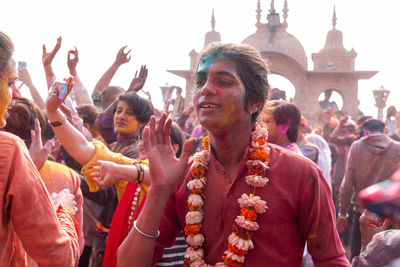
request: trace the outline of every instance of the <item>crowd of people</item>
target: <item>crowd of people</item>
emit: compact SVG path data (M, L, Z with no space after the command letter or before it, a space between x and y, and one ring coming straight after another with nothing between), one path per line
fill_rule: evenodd
M153 106L150 93L143 90L149 71L144 64L134 76L128 89L110 84L120 66L130 61L130 51L124 46L118 51L114 62L99 79L91 94L82 83L77 72L79 57L77 47L67 52L67 65L71 78L61 79L56 77L52 64L62 44L62 37L58 38L55 47L50 51L43 45L42 59L49 95L43 100L24 65L17 67L13 56L13 43L5 33L0 32L0 186L2 208L0 230L0 266L11 266L279 266L396 266L396 259L400 258L400 218L377 217L361 204L359 194L362 190L400 174L400 116L395 107L389 107L386 122L362 115L354 119L338 110L336 103L324 103L322 121L316 122L303 116L293 101L287 101L284 92L268 85L268 65L257 50L247 45L213 43L201 52L194 75L195 84L192 101L186 101L180 87L172 87L164 96L164 107ZM31 99L21 97L22 86L29 88ZM173 89L177 91L175 99L171 99ZM144 92L147 97L139 96L138 91Z

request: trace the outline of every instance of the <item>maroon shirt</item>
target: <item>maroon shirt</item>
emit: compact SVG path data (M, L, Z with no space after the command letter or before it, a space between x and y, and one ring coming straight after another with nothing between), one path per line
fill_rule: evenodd
M308 248L316 266L351 266L347 260L335 227L335 214L330 190L324 178L321 170L311 161L277 146L271 144L270 161L268 175L269 181L265 187L256 190L255 194L267 202L268 208L266 212L258 216L257 222L261 228L252 237L255 248L249 251L243 266L264 266L267 261L269 266L301 266L303 252L306 240L308 244ZM206 263L211 264L221 261L227 247L228 237L232 232L232 226L236 217L241 213L237 200L244 193L253 193L253 188L247 185L245 181L246 171L245 163L250 158L247 150L240 163L238 174L231 183L227 173L219 162L211 155L207 177L207 185L204 193L205 197L203 209L204 213L202 232L205 237L204 249ZM160 229L161 234L157 241L156 251L153 263L161 256L163 247L172 245L175 238L185 225L185 216L188 210L187 205L187 199L191 192L186 186L187 182L191 179L190 172L191 161L182 180L177 184L167 205Z

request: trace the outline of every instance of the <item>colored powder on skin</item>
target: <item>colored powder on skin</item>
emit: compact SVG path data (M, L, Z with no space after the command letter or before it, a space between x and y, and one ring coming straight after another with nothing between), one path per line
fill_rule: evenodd
M233 62L230 59L223 55L215 51L211 51L210 53L202 58L199 64L196 75L196 81L198 81L206 78L212 71L210 68L213 64L219 60L223 60L227 62L232 66L234 66ZM200 93L202 88L197 88L196 94Z
M4 115L9 104L11 99L11 95L10 91L8 87L8 81L14 78L12 74L10 74L10 79L2 77L0 79L0 128L2 128L4 127L6 123L4 117Z

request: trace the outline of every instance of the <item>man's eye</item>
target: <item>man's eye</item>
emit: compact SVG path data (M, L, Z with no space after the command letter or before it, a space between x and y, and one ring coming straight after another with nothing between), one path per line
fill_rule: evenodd
M196 86L199 87L203 86L205 82L205 80L203 79L199 80L196 81Z
M218 85L219 84L222 86L232 86L233 84L234 83L229 80L221 79L218 81Z

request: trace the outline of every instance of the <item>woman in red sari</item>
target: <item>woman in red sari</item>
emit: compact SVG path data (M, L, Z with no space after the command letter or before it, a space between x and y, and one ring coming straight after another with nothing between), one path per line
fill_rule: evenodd
M108 235L105 253L103 261L103 266L112 267L116 267L117 257L117 250L126 237L133 226L133 222L137 219L142 209L146 199L146 195L149 185L143 183L139 184L130 181L122 197L119 202L114 214ZM173 123L171 127L171 141L177 157L180 157L185 137L181 129L177 124ZM145 157L140 149L141 145L139 143L139 149L141 154L141 158L144 159ZM112 165L116 167L120 165ZM103 162L102 164L108 164Z

